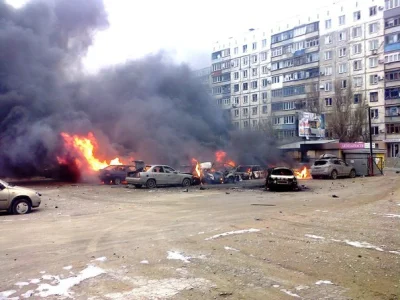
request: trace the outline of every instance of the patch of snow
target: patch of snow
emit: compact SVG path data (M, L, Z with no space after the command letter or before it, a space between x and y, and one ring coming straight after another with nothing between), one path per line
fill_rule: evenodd
M103 262L107 260L107 258L103 256L104 257L100 257L93 260L91 261L98 261Z
M325 284L329 285L333 285L333 283L331 281L327 280L320 280L318 281L314 284L319 285Z
M64 279L57 279L57 285L44 284L40 284L36 291L40 292L37 294L42 297L55 296L59 296L70 297L71 293L69 289L79 284L83 281L100 275L106 272L102 269L95 266L89 265L86 269L82 270L77 276Z
M330 211L321 211L324 213L328 213Z
M135 284L139 286L130 291L121 293L115 293L104 295L110 299L120 300L131 299L166 299L171 298L175 296L182 291L186 290L207 288L211 285L209 281L205 279L199 278L173 278L157 280L148 280L140 277Z
M386 214L385 217L390 218L400 218L400 215L392 214Z
M273 285L274 288L279 288L281 286L279 285Z
M239 252L240 250L230 247L226 246L225 245L224 249L230 251L228 250L233 251Z
M26 299L32 297L34 294L34 290L28 290L27 292L21 295L21 297L22 297Z
M294 288L298 291L299 291L307 289L309 289L309 286L308 286L301 285Z
M400 255L400 251L387 251L390 253Z
M70 270L74 267L70 266L67 266L62 268L65 270Z
M31 278L30 283L35 284L41 283L39 282L42 280L38 279L32 279Z
M260 230L261 229L257 229L251 228L252 229L244 230L240 230L227 232L215 235L211 237L205 239L206 241L209 240L217 239L218 238L227 236L232 235L240 234L245 233L250 233L259 232Z
M55 277L52 275L43 275L42 278L44 280L51 280Z
M326 239L324 237L315 235L307 234L305 234L305 237L308 237L314 239L322 239L320 240Z
M20 288L24 286L26 286L30 284L27 282L18 282L13 285L15 285L19 287Z
M14 220L3 220L3 222L12 222Z
M186 256L185 256L181 253L173 251L167 251L168 254L167 259L174 260L180 260L186 262L184 263L189 263L191 258L192 257Z
M198 235L206 234L205 233L205 232L199 232Z
M331 239L331 241L338 242L343 242L341 240L333 239Z
M47 272L45 271L41 271L40 274L45 274Z
M6 299L13 294L16 293L16 290L10 290L6 291L0 292L0 299Z
M344 240L345 243L352 246L359 248L375 249L375 250L383 252L384 250L378 247L366 242L362 242L354 241Z
M144 264L149 264L149 261L147 260L143 260L139 263Z
M290 296L297 298L301 298L300 296L296 294L291 292L291 291L284 289L279 290L285 293Z

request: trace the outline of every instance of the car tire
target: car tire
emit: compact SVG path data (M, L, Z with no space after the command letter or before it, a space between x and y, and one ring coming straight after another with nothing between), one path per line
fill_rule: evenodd
M191 184L191 180L188 178L184 178L186 179L183 179L182 183L182 187L189 187Z
M330 175L331 179L336 180L338 176L338 174L336 170L333 170L331 173L331 177Z
M147 179L146 186L147 188L152 189L157 187L156 180L154 179L149 179L148 181Z
M136 184L134 185L136 189L138 189L142 188L142 185L138 184Z
M350 178L355 178L356 176L356 171L353 169L352 169L349 175Z
M114 185L120 185L122 181L121 178L117 177L118 178L113 179L113 181L112 181Z
M22 215L31 212L32 206L30 200L25 198L21 198L14 201L12 205L12 213L16 215Z

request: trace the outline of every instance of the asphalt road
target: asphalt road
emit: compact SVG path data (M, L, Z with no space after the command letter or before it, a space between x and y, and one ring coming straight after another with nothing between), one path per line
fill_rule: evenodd
M205 191L193 186L187 192L182 188L166 188L153 190L83 184L79 185L52 183L36 185L44 197L41 208L28 215L16 216L0 213L1 234L0 239L0 299L22 299L26 297L56 299L291 299L400 299L400 190L398 173L380 177L337 180L305 181L304 191L275 193L263 191L259 182L245 182L246 188L228 185L208 186Z

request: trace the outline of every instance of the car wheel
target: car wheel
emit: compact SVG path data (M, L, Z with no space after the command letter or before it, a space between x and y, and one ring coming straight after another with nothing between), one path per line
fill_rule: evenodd
M142 188L142 185L138 184L133 185L136 186L134 187L138 189Z
M121 178L118 177L114 179L113 182L114 185L120 185L121 183Z
M31 204L29 200L24 198L23 199L19 199L14 201L13 203L12 210L13 214L20 215L26 214L30 212L31 210Z
M156 181L153 179L149 179L148 181L147 179L146 186L147 188L152 189L157 187Z
M336 170L333 170L331 173L331 177L330 175L331 179L336 180L338 176L338 174Z
M185 178L182 182L182 186L185 187L189 187L191 184L191 180L189 178Z
M356 172L353 168L353 170L351 170L349 177L351 178L355 178L356 176Z

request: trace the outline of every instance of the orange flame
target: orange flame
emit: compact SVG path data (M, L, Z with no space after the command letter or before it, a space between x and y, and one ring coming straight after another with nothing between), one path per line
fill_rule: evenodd
M96 139L93 133L89 132L88 137L83 137L76 135L71 136L67 133L61 133L65 143L66 149L69 151L74 151L78 153L80 157L74 159L78 167L82 167L83 163L80 159L82 158L92 170L97 171L106 167L110 165L120 165L122 164L118 158L111 160L109 165L106 161L101 161L93 155L94 153L97 147L98 147ZM57 157L57 159L60 164L67 163L66 159L61 157Z
M221 151L217 151L215 154L216 160L216 162L221 163L225 160L227 154L226 153L226 152L219 150Z
M196 164L195 170L196 174L200 179L201 177L201 170L199 162L195 159L193 157L192 162L194 164Z
M301 171L295 171L296 178L299 179L307 179L311 178L311 175L308 169L306 168L308 167L304 167Z

